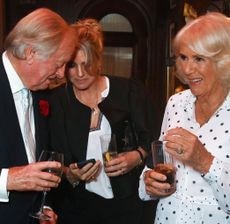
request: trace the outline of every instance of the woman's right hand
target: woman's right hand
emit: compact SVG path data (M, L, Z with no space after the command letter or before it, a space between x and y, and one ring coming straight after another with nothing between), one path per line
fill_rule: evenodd
M99 159L95 164L91 163L86 164L85 166L81 168L81 169L77 167L77 163L73 163L69 165L66 172L66 176L69 182L72 183L79 181L89 182L94 181L95 181L101 171L102 165Z
M156 173L153 169L151 170L147 170L144 175L144 178L145 186L147 194L148 194L153 197L163 197L168 196L174 192L175 191L170 191L171 186L167 183L164 183L164 182L167 178L166 176L157 172ZM170 192L167 192L168 191Z

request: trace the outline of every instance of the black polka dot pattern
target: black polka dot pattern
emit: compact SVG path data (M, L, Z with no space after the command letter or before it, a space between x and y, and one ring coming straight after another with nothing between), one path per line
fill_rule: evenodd
M180 127L186 129L196 135L198 139L211 154L215 157L208 173L204 174L200 173L178 161L176 161L177 172L176 175L176 192L171 196L160 199L157 210L155 224L174 224L178 223L183 224L201 223L206 224L221 224L230 223L230 151L230 137L229 133L230 129L230 96L228 95L224 103L213 115L208 122L201 126L196 121L194 112L195 110L194 105L196 99L191 93L189 89L171 97L168 102L164 119L162 125L161 138L162 140L164 134L171 128ZM140 182L140 190L145 185ZM146 193L146 198L142 200L147 200L149 197Z

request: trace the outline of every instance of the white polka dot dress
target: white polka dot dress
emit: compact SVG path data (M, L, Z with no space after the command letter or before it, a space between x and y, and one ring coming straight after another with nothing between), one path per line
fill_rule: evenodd
M226 224L230 223L230 95L229 93L224 102L213 115L206 124L201 127L195 120L195 104L196 99L192 94L190 90L186 90L171 97L168 102L165 113L162 125L161 135L160 140L168 130L177 127L182 127L196 135L210 153L215 157L208 173L204 175L181 163L176 160L177 174L176 178L177 186L177 191L172 195L168 197L160 199L157 209L155 224ZM142 200L148 200L152 198L146 194L142 176L140 177L139 195Z

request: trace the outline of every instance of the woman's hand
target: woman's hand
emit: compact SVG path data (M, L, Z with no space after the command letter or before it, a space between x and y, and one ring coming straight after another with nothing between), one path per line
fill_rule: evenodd
M202 173L207 173L212 163L213 157L210 152L208 152L204 146L199 140L197 136L186 130L182 128L175 128L169 130L163 140L166 141L166 151L174 156L175 158L192 167L196 170Z
M169 183L163 182L166 181L167 177L164 175L154 171L155 170L147 170L144 175L144 178L145 186L147 194L148 194L153 197L163 197L168 196L174 192L174 190L171 190L171 186Z
M122 175L129 172L131 170L135 167L139 165L141 161L140 156L138 152L134 150L135 151L132 151L120 153L116 157L109 161L105 163L105 171L109 177Z
M102 165L99 159L95 164L91 163L86 164L85 166L81 168L81 169L77 167L77 164L75 163L70 164L66 172L66 176L70 183L73 183L79 181L89 182L94 181L96 180L101 170L102 166Z
M46 220L42 220L41 219L40 224L56 224L57 222L57 218L58 218L57 216L52 209L48 208L44 208L44 213L50 217L52 219L45 221Z

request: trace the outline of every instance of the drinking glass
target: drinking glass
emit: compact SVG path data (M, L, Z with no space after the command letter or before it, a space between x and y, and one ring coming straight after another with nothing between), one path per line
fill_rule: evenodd
M64 159L64 155L61 153L53 151L49 151L43 150L40 156L39 161L57 161L61 163L62 164L61 168L57 169L49 168L51 169L45 169L44 172L47 172L52 173L60 177L61 177L63 171ZM30 216L37 219L42 220L49 220L52 218L50 217L44 213L43 207L44 207L46 197L47 193L46 191L43 191L42 199L40 207L38 211L34 213L31 213Z
M104 163L109 161L116 157L117 155L117 147L116 138L115 134L105 134L100 136L101 148L103 156L103 159Z
M169 183L171 186L172 187L168 190L165 191L170 192L175 190L175 174L176 168L174 167L173 156L169 154L165 151L165 143L161 141L157 140L158 141L153 141L151 145L152 154L153 164L154 170L159 173L164 174L167 178L165 182Z

